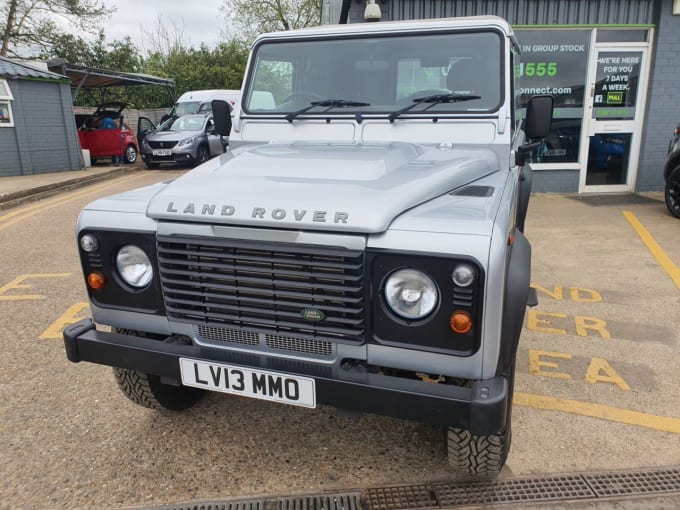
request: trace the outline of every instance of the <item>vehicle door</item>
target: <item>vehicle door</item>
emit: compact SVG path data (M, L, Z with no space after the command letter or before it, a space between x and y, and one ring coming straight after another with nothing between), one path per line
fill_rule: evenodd
M138 120L137 133L137 138L138 146L140 151L145 152L144 149L143 139L144 139L146 135L156 130L156 125L149 119L145 117L140 116Z
M91 152L91 156L97 157L102 156L106 157L107 156L120 155L122 151L121 150L120 135L121 133L119 128L100 128L102 127L94 129L91 133L92 147Z

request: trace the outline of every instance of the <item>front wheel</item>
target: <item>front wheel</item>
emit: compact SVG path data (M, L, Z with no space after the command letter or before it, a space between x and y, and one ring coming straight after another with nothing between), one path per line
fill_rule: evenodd
M456 473L478 477L495 478L500 473L506 462L510 447L511 440L510 423L502 434L480 435L475 435L466 430L449 427L447 431L447 449L449 465Z
M680 218L680 167L678 167L669 175L665 188L665 203L670 213L676 218Z
M126 148L124 156L125 162L125 163L130 164L135 163L137 159L137 150L135 146L131 144L126 147Z
M113 367L114 376L119 387L128 399L141 406L153 409L165 409L173 411L180 411L191 407L199 401L204 394L203 390L182 386L174 386L161 383L159 376L143 373L128 369ZM143 336L143 334L131 330L112 328L113 332Z
M200 145L197 150L196 160L198 164L204 163L204 162L209 160L210 159L210 155L209 150L205 145Z

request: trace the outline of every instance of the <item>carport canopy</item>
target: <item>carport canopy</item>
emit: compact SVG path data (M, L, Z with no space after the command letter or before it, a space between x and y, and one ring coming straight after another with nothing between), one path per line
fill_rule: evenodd
M129 73L102 69L68 63L65 59L59 58L47 61L48 69L52 72L66 76L72 80L73 96L74 101L81 89L98 89L104 92L108 87L150 85L157 85L166 88L172 102L175 100L175 81L170 78L162 78L150 75L138 73Z

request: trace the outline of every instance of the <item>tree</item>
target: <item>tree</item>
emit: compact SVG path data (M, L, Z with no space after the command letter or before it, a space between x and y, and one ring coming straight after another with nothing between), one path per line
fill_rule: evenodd
M225 17L227 28L224 32L231 35L238 34L241 39L249 42L260 33L295 29L318 25L320 20L321 0L223 0L222 11Z
M97 31L99 22L106 16L112 13L115 9L109 9L96 0L10 0L0 3L0 33L2 45L0 49L0 55L17 57L30 55L35 53L48 51L65 32L59 25L58 20L65 22L84 32L92 33Z

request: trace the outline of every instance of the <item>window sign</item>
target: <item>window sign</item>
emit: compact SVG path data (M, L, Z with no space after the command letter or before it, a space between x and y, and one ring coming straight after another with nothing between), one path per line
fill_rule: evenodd
M642 52L607 52L599 51L597 59L597 68L593 107L593 117L597 119L634 119Z
M586 77L590 38L590 30L521 30L516 33L521 49L520 61L515 70L520 81L520 88L523 104L533 95L544 94L554 95L555 107L582 107Z
M591 30L566 30L518 30L516 34L521 48L520 63L515 65L515 71L519 81L520 100L523 107L531 96L547 94L553 96L554 106L552 129L538 153L536 162L549 163L578 162L588 61L590 46Z

